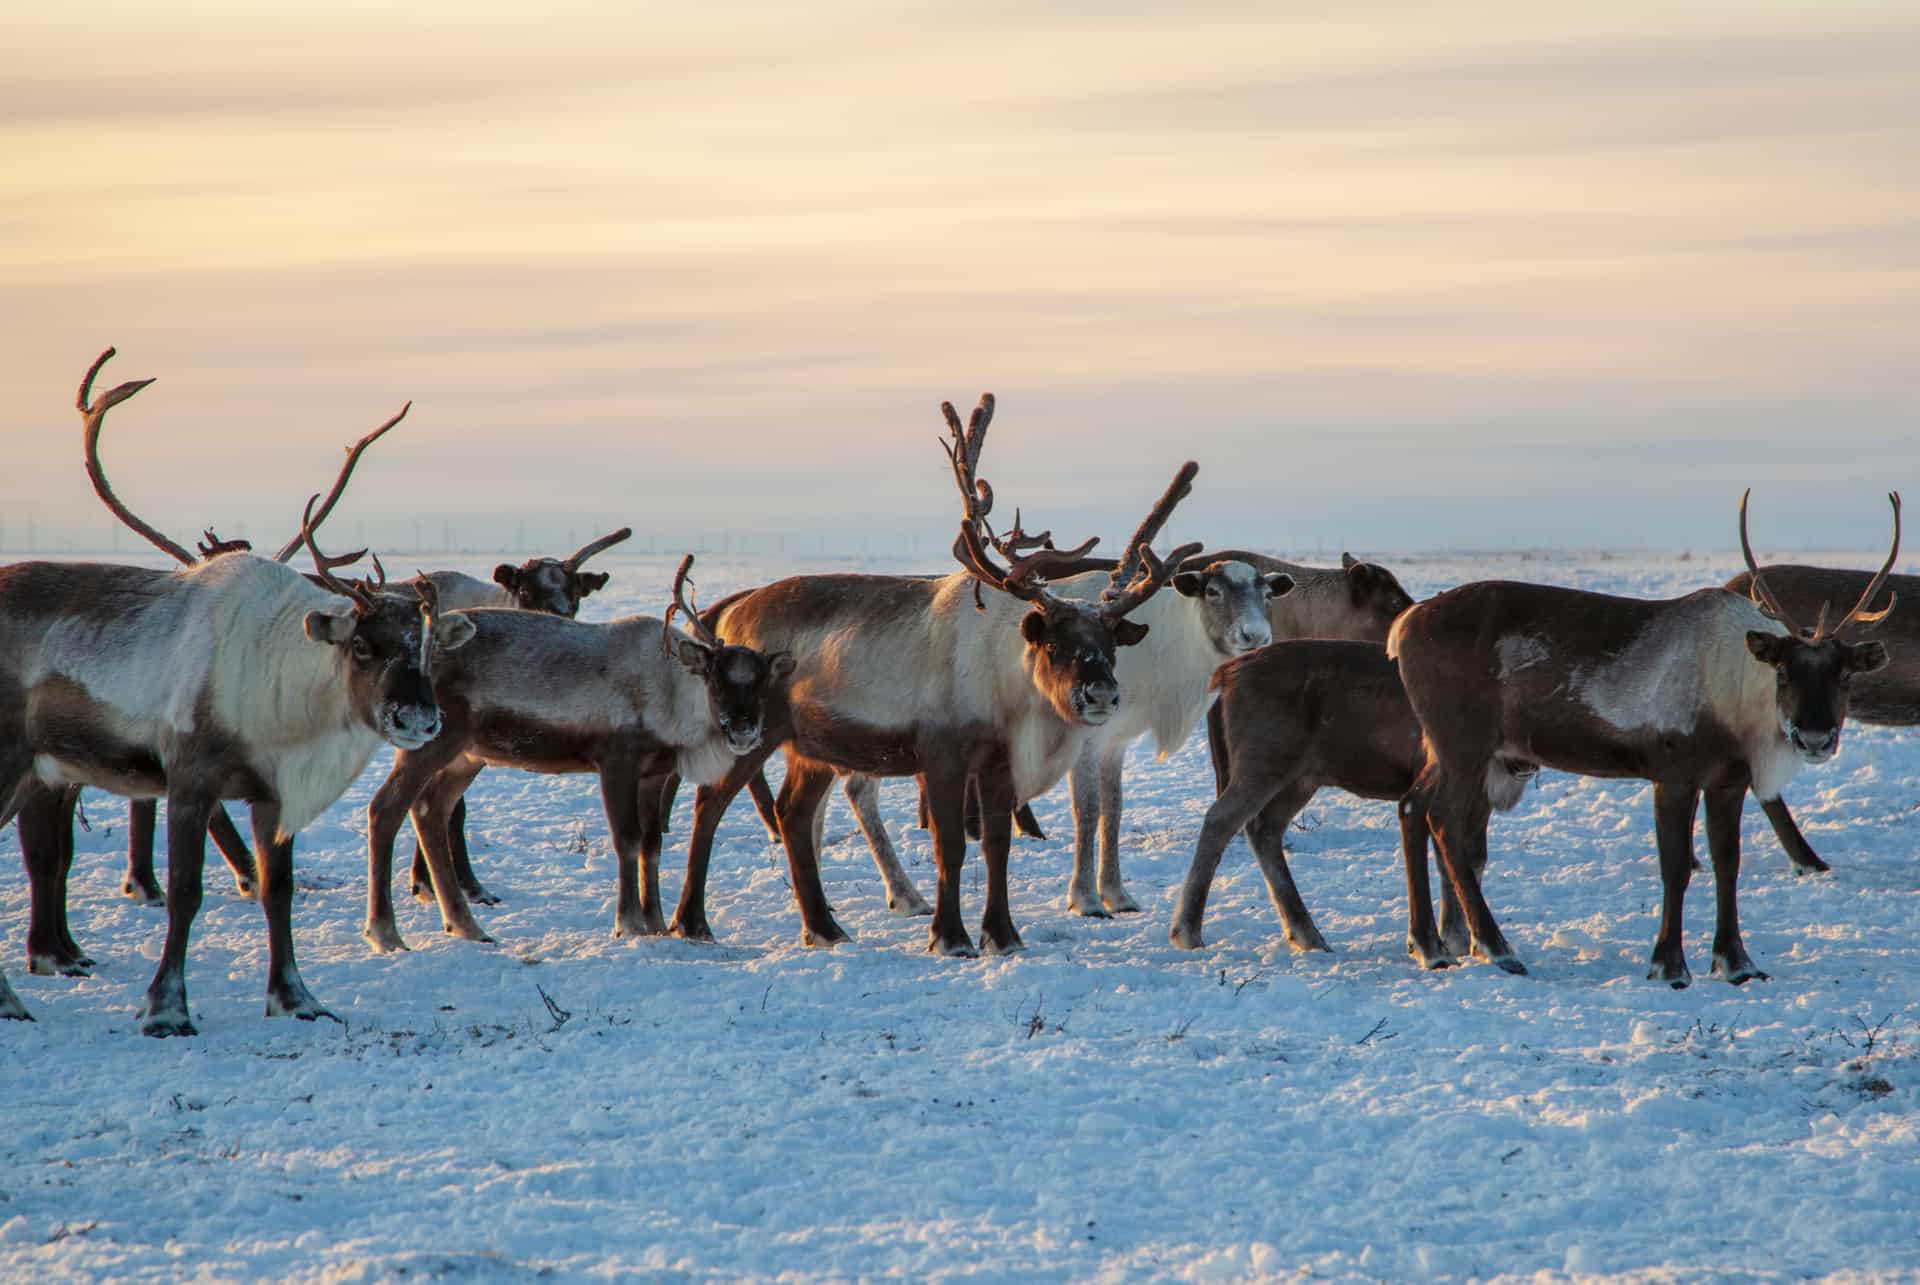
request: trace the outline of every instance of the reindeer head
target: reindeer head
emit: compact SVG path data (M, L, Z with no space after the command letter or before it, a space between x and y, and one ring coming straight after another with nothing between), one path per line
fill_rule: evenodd
M1096 725L1106 722L1118 708L1121 696L1114 665L1118 647L1136 644L1146 637L1149 626L1123 618L1166 584L1180 561L1200 551L1198 543L1179 547L1163 564L1149 546L1179 501L1189 493L1198 465L1188 461L1135 533L1098 604L1088 604L1055 596L1045 587L1048 572L1074 564L1098 543L1096 537L1071 550L1056 550L1049 531L1031 535L1022 530L1019 512L1006 535L996 535L986 520L993 503L993 489L976 471L996 401L985 393L964 430L952 403L941 403L950 439L942 442L963 499L963 516L953 555L975 579L976 605L981 584L1033 604L1020 623L1033 683L1066 723ZM1006 559L1006 567L995 563L989 549Z
M1750 597L1761 610L1789 630L1785 636L1763 631L1748 631L1745 642L1752 656L1775 669L1776 707L1781 733L1806 762L1821 763L1836 755L1848 707L1852 676L1877 670L1889 662L1885 647L1876 641L1848 642L1841 636L1852 627L1877 623L1892 611L1896 597L1890 592L1886 607L1876 612L1866 611L1897 558L1900 532L1900 501L1897 493L1889 493L1894 515L1894 537L1888 558L1851 610L1830 631L1827 626L1828 604L1822 603L1812 629L1798 627L1766 585L1748 542L1746 514L1750 488L1739 507L1742 549L1750 572Z
M1271 643L1273 630L1268 612L1271 600L1288 594L1294 586L1293 577L1279 571L1262 575L1245 562L1213 560L1199 570L1183 570L1172 576L1171 585L1181 596L1194 600L1206 635L1219 656L1236 657Z
M754 752L763 739L767 698L774 687L791 676L797 666L793 655L784 651L765 656L751 648L724 644L702 619L687 593L688 575L694 559L690 553L682 558L673 585L673 600L663 621L662 647L671 649L678 662L705 684L710 712L730 751L737 756ZM695 637L679 636L670 627L675 613L684 614Z
M1377 564L1356 559L1350 552L1342 552L1342 568L1346 576L1349 604L1353 612L1351 633L1342 635L1356 641L1384 641L1397 617L1416 602L1404 589L1390 570Z
M365 726L399 749L416 750L428 743L440 732L441 716L432 684L433 659L470 641L475 627L466 615L439 615L436 588L425 576L418 577L407 594L384 592L386 579L375 557L376 581L340 581L332 570L357 560L367 551L335 556L324 555L313 542L312 515L317 494L308 504L302 535L312 556L319 582L345 600L329 610L307 612L303 626L308 639L341 649L345 663L351 707Z
M576 616L583 598L607 586L609 576L605 573L585 572L579 569L586 560L631 536L631 529L624 527L586 545L564 559L532 558L517 567L501 563L495 570L493 579L513 597L515 606L521 609L572 618Z

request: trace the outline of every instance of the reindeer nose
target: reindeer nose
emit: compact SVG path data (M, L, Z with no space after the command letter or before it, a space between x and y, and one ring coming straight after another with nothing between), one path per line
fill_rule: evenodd
M1797 748L1809 755L1818 756L1830 755L1837 749L1840 737L1839 730L1813 731L1796 728L1793 734L1792 739Z

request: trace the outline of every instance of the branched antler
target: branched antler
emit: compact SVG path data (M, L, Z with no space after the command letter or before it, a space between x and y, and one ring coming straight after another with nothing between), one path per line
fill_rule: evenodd
M940 406L948 427L948 439L940 443L950 462L964 504L960 529L953 548L954 557L978 581L1029 602L1057 601L1046 591L1045 582L1050 571L1079 560L1099 542L1095 536L1073 550L1058 550L1053 544L1050 532L1025 533L1017 509L1014 524L1004 537L996 536L987 520L993 505L993 488L977 474L978 463L995 408L995 398L985 393L964 430L953 404L944 401ZM994 564L989 547L1008 562L1004 567ZM976 585L976 605L984 607Z
M587 560L608 548L630 538L632 534L631 528L623 527L590 543L577 550L562 562L567 571L576 571Z
M98 441L106 411L130 398L154 381L150 378L123 383L105 392L97 400L89 402L91 387L100 370L117 352L110 346L90 365L80 385L75 405L83 417L86 472L97 495L124 524L182 564L191 565L197 561L193 554L132 513L119 499L108 483L98 456Z
M409 400L397 414L347 449L347 458L312 525L316 527L325 521L344 492L361 455L375 442L401 421L411 408ZM285 563L291 559L304 542L304 527L302 532L289 539L274 555L274 561Z
M1889 499L1893 510L1894 528L1892 545L1885 561L1849 612L1829 631L1827 624L1829 605L1824 602L1820 605L1813 628L1810 633L1799 628L1765 582L1749 543L1747 528L1747 510L1751 487L1742 496L1739 519L1742 551L1750 573L1750 596L1763 612L1783 624L1791 634L1815 641L1829 637L1837 637L1854 626L1877 623L1890 614L1898 597L1890 591L1886 607L1876 612L1866 611L1897 559L1901 533L1901 501L1898 492L1889 492Z
M364 615L372 613L376 608L373 592L362 582L348 582L337 579L332 573L335 568L351 564L368 552L364 549L345 555L328 556L318 549L313 537L315 506L321 498L317 493L308 500L303 516L301 532L302 539L313 560L318 578L326 588L353 601L357 612ZM384 584L384 571L381 575Z
M672 585L672 600L663 619L662 648L664 652L672 645L671 622L676 613L685 614L689 628L700 643L717 652L723 645L718 636L702 619L688 592L688 576L695 557L689 553L683 556Z
M1159 591L1187 558L1201 551L1203 545L1197 542L1182 545L1173 550L1164 562L1152 551L1151 543L1164 527L1173 510L1191 491L1191 484L1198 471L1197 463L1189 460L1177 472L1169 486L1136 530L1123 551L1121 560L1110 575L1110 582L1101 599L1100 612L1110 621L1119 619Z

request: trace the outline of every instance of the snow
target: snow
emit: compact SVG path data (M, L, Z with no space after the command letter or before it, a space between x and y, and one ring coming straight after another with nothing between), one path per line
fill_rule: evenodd
M199 1037L143 1040L132 1019L164 937L164 913L120 898L124 808L90 791L71 900L74 934L99 962L87 980L25 974L25 878L1 881L9 978L38 1021L0 1024L8 1123L0 1144L0 1279L586 1277L1171 1279L1630 1276L1638 1279L1884 1277L1920 1274L1920 868L1920 737L1855 725L1835 763L1805 772L1785 793L1833 875L1795 878L1754 806L1747 809L1742 907L1747 946L1773 979L1737 989L1706 979L1714 897L1703 873L1689 902L1694 987L1680 993L1644 980L1660 897L1647 787L1543 773L1514 813L1493 819L1488 894L1531 977L1482 966L1418 973L1403 954L1404 912L1393 806L1323 793L1291 834L1296 880L1336 954L1291 954L1243 839L1227 851L1198 953L1171 948L1166 929L1212 788L1200 736L1162 765L1137 742L1126 776L1125 871L1147 912L1100 922L1065 913L1071 830L1063 787L1036 804L1048 841L1016 840L1012 904L1029 949L1013 957L961 961L924 955L927 920L894 918L849 813L837 800L828 822L824 882L854 944L804 949L781 857L743 798L720 830L709 906L719 945L611 938L614 872L593 780L487 772L471 793L475 868L505 904L475 909L497 946L448 939L431 908L400 895L409 953L376 957L364 943L363 812L385 757L299 840L295 930L305 980L346 1025L264 1019L265 926L213 858L188 970ZM1390 561L1416 595L1471 578L1526 578L1632 594L1673 595L1726 578L1730 562L1489 558ZM673 558L612 554L613 587L588 602L592 617L663 608ZM930 893L934 874L909 783L889 782L882 805L907 870ZM798 567L703 555L701 600ZM676 897L688 798L670 836L665 895ZM966 867L966 915L977 927L984 875L976 856ZM491 558L447 561L485 576Z

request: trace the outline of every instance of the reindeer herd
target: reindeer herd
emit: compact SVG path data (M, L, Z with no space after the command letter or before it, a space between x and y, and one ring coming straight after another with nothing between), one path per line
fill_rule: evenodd
M294 836L344 793L385 743L398 752L368 807L367 943L376 952L403 951L391 895L394 842L409 819L416 839L411 889L436 902L447 933L487 942L473 905L496 903L472 870L464 837L465 791L487 766L597 775L616 858L615 934L712 939L704 897L718 821L744 787L784 847L806 943L844 941L817 867L825 804L837 781L848 795L896 914L931 914L930 951L975 954L960 904L967 840L977 837L988 876L978 945L992 954L1021 949L1006 879L1014 829L1039 833L1026 803L1069 778L1075 834L1067 909L1094 917L1139 910L1121 879L1120 824L1125 751L1148 732L1165 758L1206 719L1217 787L1171 922L1173 944L1198 949L1210 884L1232 836L1245 832L1293 949L1330 950L1291 878L1284 843L1293 819L1321 787L1397 802L1408 898L1407 951L1422 968L1446 968L1469 956L1524 974L1481 892L1490 812L1513 807L1539 768L1651 781L1664 900L1649 977L1687 986L1681 920L1702 796L1717 899L1712 973L1734 984L1765 977L1742 944L1736 898L1744 794L1757 795L1796 871L1825 870L1779 797L1798 767L1833 757L1849 710L1868 723L1920 724L1920 656L1893 604L1920 584L1891 574L1900 543L1897 493L1890 553L1877 573L1756 565L1740 503L1744 575L1671 601L1645 601L1515 582L1468 583L1416 604L1387 569L1346 556L1336 570L1186 543L1161 559L1152 545L1194 483L1198 465L1186 462L1112 561L994 519L995 491L978 472L995 402L985 395L967 423L946 403L944 452L961 502L954 571L943 576L798 575L696 608L684 557L664 616L579 622L579 604L608 581L582 564L631 534L624 527L565 557L497 567L493 585L451 572L341 579L367 551L327 555L317 535L363 455L407 410L355 443L328 496L307 500L298 530L270 558L208 532L195 554L139 519L114 494L99 460L103 420L151 379L91 395L110 348L86 371L78 397L88 478L116 517L179 562L176 570L34 560L0 567L0 825L16 821L31 892L27 961L33 973L82 974L92 963L67 930L66 898L78 791L89 785L132 799L126 895L161 901L152 866L157 799L167 800L166 943L138 1018L146 1035L191 1034L185 967L209 834L268 922L267 1014L330 1018L299 977L291 921ZM901 867L877 812L877 778L917 777L938 878L930 904ZM679 902L668 917L658 879L667 812L682 780L697 787ZM29 1017L0 973L0 1017ZM249 805L250 844L225 813L225 801ZM774 752L786 757L777 798L762 773ZM1431 903L1430 843L1442 875L1438 917Z

